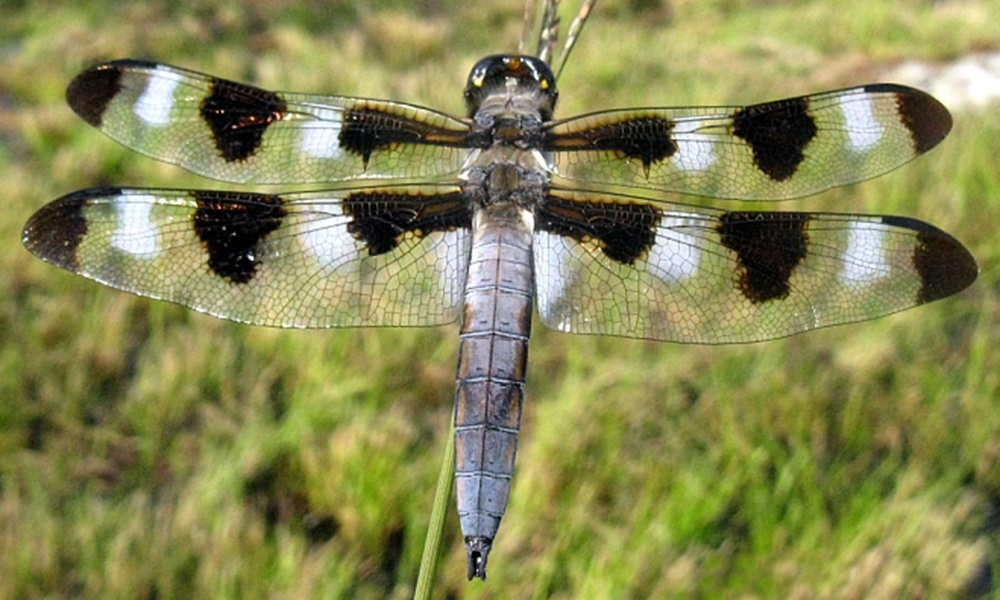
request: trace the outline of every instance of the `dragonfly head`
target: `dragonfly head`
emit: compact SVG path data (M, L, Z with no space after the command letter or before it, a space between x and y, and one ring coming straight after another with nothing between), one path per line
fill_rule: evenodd
M482 59L473 67L468 78L464 93L470 118L475 116L486 98L501 96L537 104L537 109L543 121L551 120L558 94L553 73L545 62L535 57L523 55L493 55Z

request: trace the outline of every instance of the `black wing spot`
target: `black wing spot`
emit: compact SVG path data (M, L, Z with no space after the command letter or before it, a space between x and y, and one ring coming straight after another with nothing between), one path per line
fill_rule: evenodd
M808 101L804 98L797 98L748 106L734 114L734 135L746 141L750 146L756 166L774 181L783 181L794 175L804 158L804 150L817 134L817 127L812 116L808 113Z
M426 117L414 117L410 108L381 102L359 101L350 109L345 111L338 139L341 148L362 158L365 168L374 152L404 144L431 144L442 147L475 148L486 147L490 141L484 132L471 133L466 129L450 129L433 124L434 119Z
M216 274L234 284L245 284L252 280L260 263L257 249L266 236L279 227L286 214L281 196L266 194L214 192L203 192L191 193L198 206L193 216L194 228L208 255L208 266Z
M339 142L345 150L361 157L366 167L373 152L400 143L419 143L421 139L420 133L413 128L414 122L408 123L389 113L373 108L360 108L347 111L344 116L344 122L339 137Z
M627 265L633 265L635 261L645 256L655 243L656 228L661 218L661 211L648 204L613 202L588 202L568 200L550 195L535 211L535 228L574 239L583 244L597 240L604 254L614 261Z
M220 79L215 79L211 87L211 93L203 101L200 108L201 116L213 132L215 145L223 159L229 162L242 161L254 155L260 146L264 133L271 124L282 119L288 107L279 94L248 85Z
M787 297L790 291L789 280L794 270L808 254L808 237L804 229L810 218L807 213L779 212L731 212L723 214L717 229L723 246L735 252L738 265L736 282L744 297L756 304Z
M374 256L395 250L407 234L423 237L433 232L448 231L460 228L470 229L472 222L471 213L464 195L460 192L434 195L400 194L381 192L354 192L343 199L344 214L352 218L347 227L347 232L367 245L369 256Z
M386 123L383 114L369 109L349 110L344 117L344 122L339 137L340 145L349 152L361 156L366 167L373 151L391 144L388 134L391 129Z
M559 137L558 146L563 147L615 152L626 158L641 160L647 177L651 165L671 157L677 150L677 146L672 137L672 121L657 117L643 117L623 120L596 126Z

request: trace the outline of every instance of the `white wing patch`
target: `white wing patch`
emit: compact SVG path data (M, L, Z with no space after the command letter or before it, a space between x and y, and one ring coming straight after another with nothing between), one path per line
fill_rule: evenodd
M848 244L844 261L844 268L840 275L841 281L849 286L858 286L868 284L891 273L892 267L886 260L884 231L873 227L868 222L851 222L848 237Z
M869 150L880 142L884 135L885 129L874 114L872 101L861 92L846 94L839 99L839 104L844 117L851 149L857 152L864 152Z
M470 256L466 253L468 232L462 228L443 235L439 233L437 235L442 236L434 251L438 254L436 263L439 267L438 275L442 298L445 306L461 306L467 278L466 274Z
M672 158L673 162L678 169L685 171L705 171L710 169L716 161L713 145L708 137L696 132L702 127L702 122L698 120L677 120L672 131L677 147L677 152Z
M346 226L347 222L340 205L324 203L310 205L314 217L302 222L300 226L302 234L300 238L304 247L315 257L318 263L329 269L335 269L355 258L358 252L358 244L353 236L348 233Z
M649 271L664 281L677 282L697 275L701 252L698 246L698 237L685 231L685 228L704 226L702 222L693 220L686 215L667 213L662 216L656 242L648 252Z
M300 148L302 152L311 157L326 159L336 159L343 153L340 146L339 137L342 127L342 116L339 111L324 108L316 107L313 113L319 120L303 127Z
M566 289L572 282L570 262L574 258L565 237L544 231L536 231L533 236L533 245L536 303L541 313L554 317L555 321L546 323L549 327L566 333L571 330L572 307L567 306L565 298Z
M174 94L182 79L175 73L169 70L158 67L151 72L144 90L132 107L133 112L141 119L152 126L164 126L170 124L170 114L174 105Z
M117 249L137 257L152 257L159 254L158 234L155 226L151 220L151 212L157 197L149 195L136 195L127 197L122 196L115 204L117 215L117 226L110 239L111 245Z

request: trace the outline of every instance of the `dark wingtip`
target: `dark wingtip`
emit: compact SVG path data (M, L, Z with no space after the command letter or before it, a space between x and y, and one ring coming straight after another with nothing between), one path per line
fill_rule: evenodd
M930 302L950 296L972 285L978 277L979 268L971 252L952 236L932 225L908 217L884 216L883 222L892 226L910 229L917 232L917 242L912 255L912 265L921 279L921 286L917 296L917 302L921 304Z
M895 94L899 118L910 132L916 154L923 154L938 145L950 132L953 124L952 118L947 108L938 100L926 92L903 85L883 83L864 85L865 92Z
M68 270L75 271L79 269L77 250L87 232L88 226L84 210L90 200L96 197L118 195L120 188L92 188L77 191L66 195L41 208L29 220L22 230L22 242L29 251L46 262Z
M897 97L897 105L901 119L910 131L915 150L921 154L930 150L940 143L949 133L953 123L951 115L945 106L933 96L918 90L910 90L906 93L900 93Z
M935 301L952 295L972 285L978 277L979 269L974 257L963 245L945 232L921 233L918 239L920 243L914 252L913 260L923 283L918 295L918 302L925 303Z
M68 86L65 94L67 102L78 115L94 127L100 128L103 122L103 118L110 102L122 91L122 77L128 70L153 70L158 64L154 62L140 59L118 59L93 66L77 75Z
M77 75L68 86L66 92L66 101L77 114L92 126L99 128L102 124L104 114L110 102L121 90L121 77L123 72L121 66L115 63L104 63L91 68Z
M492 539L483 537L466 537L468 573L468 579L472 580L475 576L485 581L486 577L486 567L488 555L491 548Z

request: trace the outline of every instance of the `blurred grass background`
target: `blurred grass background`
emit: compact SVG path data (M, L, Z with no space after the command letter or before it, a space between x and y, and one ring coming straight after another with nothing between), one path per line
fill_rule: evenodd
M463 78L480 56L515 49L521 26L521 0L475 3L440 0L347 3L291 0L61 3L0 0L0 178L5 206L0 222L0 598L407 598L412 592L452 405L458 329L286 331L241 326L116 292L45 265L21 248L19 231L34 209L71 190L100 184L223 187L123 149L83 124L62 101L70 77L95 61L144 56L275 89L402 99L461 114ZM960 296L885 319L746 347L697 347L557 334L537 326L532 343L526 406L513 496L491 558L488 581L467 583L458 520L451 515L437 593L442 598L740 597L745 598L923 598L996 596L1000 549L1000 268L1000 238L1000 105L956 111L952 136L929 156L881 179L781 206L790 209L902 214L933 222L966 243L982 265L980 280ZM1000 4L995 0L873 2L614 0L600 4L562 78L560 115L624 106L748 103L868 82L906 59L946 62L1000 45Z

